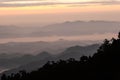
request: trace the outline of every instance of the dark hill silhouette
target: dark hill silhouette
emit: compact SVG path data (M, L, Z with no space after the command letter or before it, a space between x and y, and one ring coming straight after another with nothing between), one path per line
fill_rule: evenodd
M68 48L63 52L62 53L60 57L59 58L59 59L66 60L70 58L75 58L73 59L79 60L80 57L84 55L87 56L92 56L96 51L99 47L101 45L97 44L92 44L94 45L82 46L75 46Z
M119 32L118 39L107 40L107 38L104 42L93 56L88 56L90 57L84 56L82 56L79 61L74 59L75 58L71 58L67 60L60 60L56 62L52 61L47 62L43 67L35 71L29 72L31 73L27 73L24 71L20 71L20 72L16 74L11 74L10 76L6 76L4 73L3 76L2 75L1 80L39 80L50 79L55 80L59 79L61 80L66 79L89 80L120 80L120 36L119 38L120 34Z
M27 55L23 56L22 57L17 59L11 59L14 60L15 60L16 63L20 65L20 61L21 62L21 66L13 68L9 70L3 72L3 73L8 74L15 73L19 71L24 69L28 72L30 72L37 69L41 67L47 62L52 60L54 61L58 61L59 59L66 60L70 58L76 58L74 59L79 60L80 57L84 55L86 56L93 55L93 52L94 54L99 47L99 44L92 44L94 45L80 46L73 46L68 48L64 51L61 53L58 54L60 55L51 55L50 53L46 52L45 51L36 55L32 57L29 56L31 55ZM12 63L11 62L11 61L10 59L10 62L7 63ZM2 62L5 64L6 64L6 63ZM23 61L24 59L24 63ZM19 64L18 62L19 60ZM26 59L25 57L26 56Z
M22 55L18 56L14 56L12 57L12 55L6 54L1 54L5 57L1 58L0 59L0 67L2 68L9 69L7 70L13 69L19 67L23 65L25 65L32 62L43 60L49 57L50 57L54 56L49 53L45 52L42 52L37 55L33 55L27 54L20 56ZM11 56L10 58L6 58L9 56ZM8 55L8 56L7 57L7 55Z

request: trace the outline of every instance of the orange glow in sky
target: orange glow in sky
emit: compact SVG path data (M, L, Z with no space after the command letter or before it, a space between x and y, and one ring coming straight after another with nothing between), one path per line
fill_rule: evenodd
M58 13L71 13L75 12L73 13L80 12L89 12L87 13L92 12L99 12L114 11L120 11L120 5L97 5L93 4L95 5L88 5L86 6L82 5L84 6L76 5L60 5L46 6L36 6L22 7L11 7L7 8L9 7L4 7L0 8L0 16L9 15L22 15L37 14L43 14Z
M119 0L97 0L97 3L96 0L36 0L32 1L28 0L9 0L7 1L1 0L0 5L0 25L13 25L23 27L34 27L32 26L39 27L43 27L43 25L47 25L55 23L62 23L68 21L78 21L76 20L84 21L95 20L116 21L120 21L119 15L120 13L120 2L118 2ZM104 35L99 35L101 37L97 37L98 35L92 35L94 36L89 35L85 37L84 36L80 38L87 39L93 39L93 37L97 38L98 39L103 39L104 37ZM66 39L75 39L79 40L79 39L78 35L77 37L69 37ZM26 39L24 38L21 39L19 38L15 40L18 41L20 40L21 41ZM8 38L6 42L13 41L13 39L8 40ZM53 39L57 39L59 38L53 37L51 38ZM48 39L49 41L49 38L43 38L46 40ZM40 38L36 38L35 40L39 39ZM2 41L4 42L6 40L2 40L1 43ZM28 39L28 38L27 37L26 42ZM108 33L107 36L109 36ZM29 38L31 40L33 39ZM64 39L64 36L63 37ZM91 37L88 37L89 36ZM41 38L40 39L41 41Z
M0 15L1 21L0 19L1 24L0 25L3 25L7 23L9 25L19 25L26 24L24 25L31 24L39 24L37 23L46 24L58 22L70 21L79 20L105 20L120 21L120 18L116 15L119 15L120 13L120 6L118 0L113 1L109 0L97 0L97 3L96 0L45 0L39 1L41 0L34 1L26 0L28 1L21 0L23 1L17 0L19 1L11 0L7 2L3 1L2 3L7 4L3 6L2 6L0 2ZM51 20L49 20L49 18L54 18ZM99 1L104 1L104 5L102 2ZM41 4L36 4L36 3L40 3ZM55 4L52 4L53 3Z

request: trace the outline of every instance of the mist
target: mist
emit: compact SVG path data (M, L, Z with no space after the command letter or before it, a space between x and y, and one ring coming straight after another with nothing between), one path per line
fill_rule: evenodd
M79 21L68 21L61 23L56 23L45 26L37 27L28 27L12 26L0 26L0 43L15 42L28 42L43 41L50 42L61 40L59 39L74 41L99 41L105 39L105 37L109 39L110 39L111 36L115 36L120 29L120 24L119 22L111 21L81 21L77 20Z

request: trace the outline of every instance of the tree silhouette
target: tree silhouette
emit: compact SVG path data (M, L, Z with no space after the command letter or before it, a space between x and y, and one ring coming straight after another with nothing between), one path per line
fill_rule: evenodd
M1 76L1 80L7 80L7 76L4 74Z
M120 39L120 31L118 34L118 38Z
M82 56L79 61L78 61L73 58L71 58L67 60L61 60L54 62L56 61L49 61L41 68L35 71L28 73L25 71L21 71L18 73L7 76L4 74L2 75L1 80L41 80L50 79L54 80L61 79L70 79L87 80L120 80L120 33L119 31L118 38L118 39L113 38L110 40L105 39L103 43L97 51L93 56Z
M80 59L81 62L85 62L89 60L90 59L86 56L82 56Z

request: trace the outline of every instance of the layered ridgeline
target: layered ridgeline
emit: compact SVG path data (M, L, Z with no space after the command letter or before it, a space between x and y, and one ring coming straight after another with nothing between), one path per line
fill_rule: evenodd
M3 39L7 39L11 38L9 39L13 38L11 39L18 38L27 38L25 37L30 38L31 36L31 39L37 37L41 37L62 36L68 37L69 36L77 36L84 35L101 34L110 33L114 33L120 29L119 24L120 26L120 22L108 21L74 21L72 22L68 21L66 22L53 24L45 26L38 25L40 26L36 27L24 27L8 26L0 26L0 35L1 33L0 38ZM27 40L29 40L28 38Z
M81 60L76 60L73 58L71 58L67 60L61 60L54 62L56 61L48 61L43 67L38 69L38 70L28 73L25 71L21 71L15 74L11 74L10 76L6 76L4 73L3 76L2 75L1 80L33 80L50 79L54 80L59 79L72 79L91 80L120 80L120 47L120 34L119 32L118 39L113 38L112 40L108 40L106 39L102 45L99 48L96 53L92 56L86 57L88 56L83 56L79 59Z
M28 54L30 55L27 54L22 56L13 54L1 54L0 63L0 67L7 69L10 69L5 71L5 72L2 73L8 74L15 73L19 71L24 69L28 72L33 71L31 70L36 70L36 69L41 67L48 61L52 60L56 61L60 59L62 59L66 60L70 58L74 58L78 60L79 60L79 57L84 55L89 56L94 54L92 53L95 53L99 46L98 44L92 44L94 45L82 46L74 46L67 48L63 51L58 54L54 55L48 52L44 52L46 51L40 53L36 55L32 55Z

